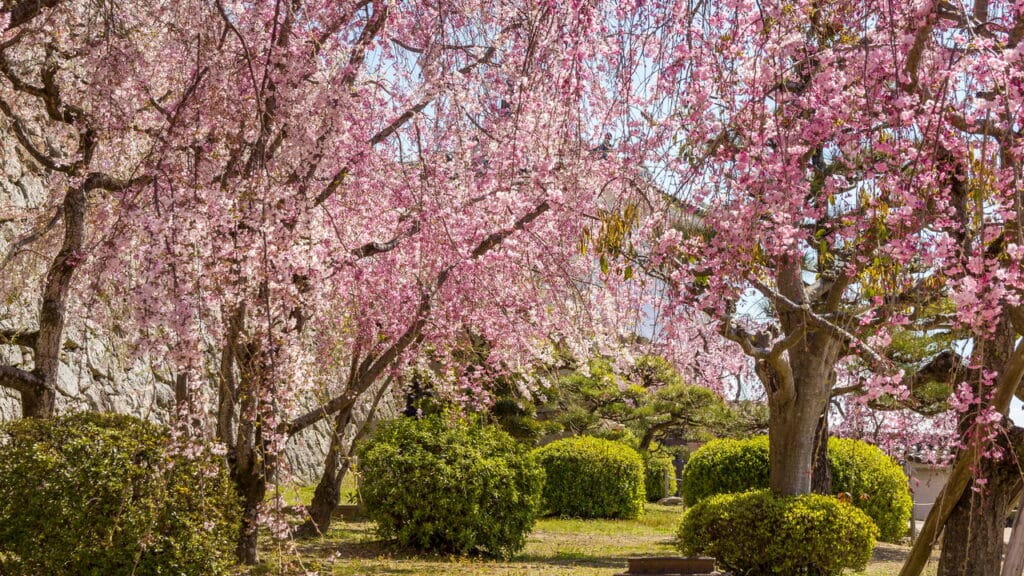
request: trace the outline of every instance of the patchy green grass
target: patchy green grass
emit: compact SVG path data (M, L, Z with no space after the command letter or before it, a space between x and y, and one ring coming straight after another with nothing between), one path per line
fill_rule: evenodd
M313 497L316 485L291 484L287 484L280 487L280 493L286 506L304 505L308 505ZM341 504L355 503L356 499L357 485L354 474L350 472L343 477L341 493ZM273 498L276 494L270 494L269 497Z
M540 520L532 533L524 550L510 561L413 554L376 539L371 523L337 521L324 538L306 541L276 542L266 540L263 550L264 564L249 573L255 576L354 576L358 575L463 576L610 576L624 571L628 556L674 555L673 538L683 509L648 504L644 516L635 520L584 520L551 518ZM909 548L880 543L865 576L896 576ZM925 572L925 576L934 576L935 570L932 564Z

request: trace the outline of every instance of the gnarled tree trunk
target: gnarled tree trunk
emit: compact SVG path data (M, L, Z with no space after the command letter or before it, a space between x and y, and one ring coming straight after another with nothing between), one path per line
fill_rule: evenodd
M365 436L373 420L380 401L391 388L392 379L388 377L378 387L374 393L373 399L362 420L357 423L357 429L349 447L344 445L344 433L349 424L354 421L354 406L341 411L335 416L334 429L329 449L325 459L324 470L316 489L308 510L310 518L296 530L296 537L311 537L324 534L329 529L333 515L340 503L342 483L351 465L351 451L359 440Z
M352 408L336 414L330 445L325 458L323 471L307 511L310 517L294 531L297 537L313 537L324 534L329 528L333 514L340 502L341 486L349 466L349 459L342 454L345 430L352 419Z
M1020 474L1016 461L994 461L983 455L976 464L974 478L983 478L985 482L978 490L967 490L961 495L947 520L944 532L942 552L938 569L938 576L998 576L1000 572L1005 524L1011 502L1021 484ZM988 370L1000 370L1007 366L1014 349L1016 334L1007 314L1003 314L998 322L993 338L976 344L976 359ZM973 412L961 419L960 435L967 438L977 413ZM984 394L980 371L971 370L969 379L977 384L979 395ZM1007 452L1013 454L1014 447L1007 444L1008 438L1003 436L999 441Z
M1000 576L1003 539L1009 507L1015 494L1020 488L1020 475L1012 465L983 458L978 462L978 473L987 480L982 491L965 490L949 517L944 531L942 551L936 576Z

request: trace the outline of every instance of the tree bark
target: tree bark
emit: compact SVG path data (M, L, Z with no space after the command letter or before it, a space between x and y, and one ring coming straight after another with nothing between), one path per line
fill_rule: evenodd
M983 455L975 465L974 477L986 479L981 492L967 490L962 493L947 519L937 576L998 576L1000 571L1005 521L1009 511L1008 507L1020 483L1020 476L1016 469L1016 462L995 461ZM999 320L993 338L976 344L976 358L986 370L1003 370L1013 353L1017 335L1011 324L1008 315L1004 313ZM961 419L960 437L969 437L977 412L972 412ZM975 394L985 394L981 371L971 370L968 379L976 384ZM998 441L1008 453L1012 453L1014 447L1007 444L1008 434Z
M236 548L236 556L239 562L246 565L254 565L258 563L258 547L259 509L265 499L267 491L267 481L263 465L254 463L252 465L236 472L233 476L235 487L242 500L243 511L239 535Z
M242 518L236 548L236 558L241 564L254 565L259 562L258 549L259 511L266 498L269 475L276 465L276 455L267 449L267 439L264 435L263 413L265 408L262 404L263 388L269 385L269 358L259 344L249 342L238 346L232 353L233 361L238 367L240 391L239 411L240 415L233 439L234 445L228 457L231 478L242 504Z
M329 528L335 511L340 503L342 483L350 467L351 461L351 451L357 442L364 437L374 416L380 401L390 389L392 380L390 377L378 386L372 401L362 422L358 424L356 433L348 449L348 453L344 454L343 436L346 428L353 420L354 408L350 407L336 415L334 431L324 466L324 470L316 489L308 510L310 518L295 531L297 537L314 537L326 533Z
M350 459L342 456L344 431L351 421L353 410L350 408L338 413L335 418L333 431L329 448L325 460L323 472L316 488L308 510L309 517L295 532L295 536L307 538L323 535L330 527L332 516L340 502L342 482L347 472Z
M1021 576L1024 572L1024 506L1021 505L1019 490L1017 495L1018 503L1018 508L1015 516L1009 541L1006 550L1001 576Z
M1012 467L1007 467L1005 462L998 462L983 457L978 464L979 472L987 481L983 491L966 490L954 507L946 524L937 576L999 576L1000 572L1005 524L1011 502L1020 485L1020 477Z
M796 495L811 493L815 451L817 444L815 435L820 415L828 399L827 392L815 394L813 390L807 390L787 401L780 401L770 397L769 402L769 484L772 491L779 495Z
M779 319L784 336L755 366L768 392L769 416L769 484L773 493L781 496L811 493L819 442L827 442L827 421L823 422L835 380L834 367L846 345L829 331L809 326L807 312L813 309L804 285L800 258L794 257L780 266L777 276L778 293L800 308L779 308ZM818 303L822 304L828 299L826 291ZM824 436L818 437L819 426Z
M842 344L821 331L806 336L805 341L789 350L788 365L793 380L792 393L784 394L778 385L769 388L769 485L774 494L785 495L807 494L812 491L816 468L820 468L819 458L827 458L819 446L827 443L828 430L826 412L834 379L832 373ZM819 472L819 483L823 488L826 476L826 472ZM827 471L827 460L823 467Z
M832 494L832 477L827 454L829 436L828 405L827 401L825 411L819 416L815 434L815 450L813 458L812 481L812 492L819 494Z
M34 348L34 368L32 372L38 379L37 383L21 392L22 416L28 418L48 418L54 416L56 401L56 384L59 373L60 362L59 355L62 347L66 317L67 300L75 272L84 257L82 253L86 232L86 218L87 204L85 187L68 189L63 204L65 229L61 248L50 266L45 281L39 315L39 328Z
M972 479L971 466L979 457L977 446L970 445L965 449L960 451L950 473L948 480L936 499L936 504L929 513L919 536L901 570L900 576L919 576L927 563L939 534L960 498ZM1024 343L1016 346L1000 373L991 403L992 408L1003 415L1007 414L1010 403L1024 375Z

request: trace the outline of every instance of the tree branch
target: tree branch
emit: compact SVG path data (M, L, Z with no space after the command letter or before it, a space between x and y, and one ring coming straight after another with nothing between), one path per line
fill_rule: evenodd
M549 203L545 200L528 213L515 222L512 228L498 232L493 233L483 240L472 253L472 258L478 258L484 255L502 242L514 232L523 230L527 225L546 212L550 209Z
M363 392L369 388L385 370L389 367L409 348L416 346L423 341L422 331L427 322L432 307L434 294L446 283L454 266L448 266L438 273L430 290L424 290L414 320L392 345L377 357L367 356L355 369L356 359L353 359L353 369L344 392L318 407L299 416L284 425L283 430L288 436L293 435L339 411L349 408ZM546 199L517 220L510 229L494 233L485 238L472 252L471 259L479 258L499 245L514 232L523 230L526 226L551 208Z
M40 387L43 383L42 379L30 372L11 366L0 366L0 386L18 391L19 393L30 392Z
M10 30L21 26L29 22L33 19L41 12L43 8L51 8L60 4L62 0L22 0L9 9L10 21L7 29Z
M356 249L352 250L352 254L359 259L375 256L375 255L388 252L396 248L403 239L413 236L420 231L421 227L419 222L415 221L412 227L407 231L399 234L387 242L369 242Z
M375 146L383 142L424 109L433 101L434 97L429 96L407 110L385 127L371 137L369 141L370 147ZM347 164L337 171L323 191L316 197L314 204L319 206L338 190L351 171L351 166ZM461 74L467 74L477 67L484 64L489 63L496 51L493 47L488 47L481 57L457 70Z
M38 337L38 331L30 331L6 329L0 330L0 344L25 347L30 348L34 348Z
M868 345L848 331L816 313L808 306L801 306L755 278L749 281L774 303L782 306L791 312L799 312L803 314L807 322L815 327L829 332L842 341L852 346L856 346L867 358L873 366L887 373L891 373L895 371L892 364Z

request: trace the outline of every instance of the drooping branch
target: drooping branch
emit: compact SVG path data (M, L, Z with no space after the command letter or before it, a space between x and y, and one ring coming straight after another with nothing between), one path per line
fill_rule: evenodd
M356 359L353 359L353 370L349 377L344 392L325 403L297 417L286 424L283 429L286 434L293 435L331 415L352 406L359 396L375 382L406 350L419 344L423 340L422 331L428 320L433 304L434 295L442 288L449 278L454 266L449 266L442 269L435 278L432 287L421 294L421 300L413 320L403 333L386 350L376 357L369 355L355 368ZM478 259L494 249L515 232L520 231L550 209L550 204L544 199L533 209L521 217L508 229L493 233L480 242L471 254L471 259Z
M385 127L373 135L369 141L370 146L376 146L382 143L433 102L434 96L429 96L406 110ZM318 206L322 204L338 190L351 172L351 166L347 164L335 172L327 186L316 197L314 204ZM467 74L479 66L489 63L496 52L495 48L489 46L478 59L460 68L458 72L463 75Z

